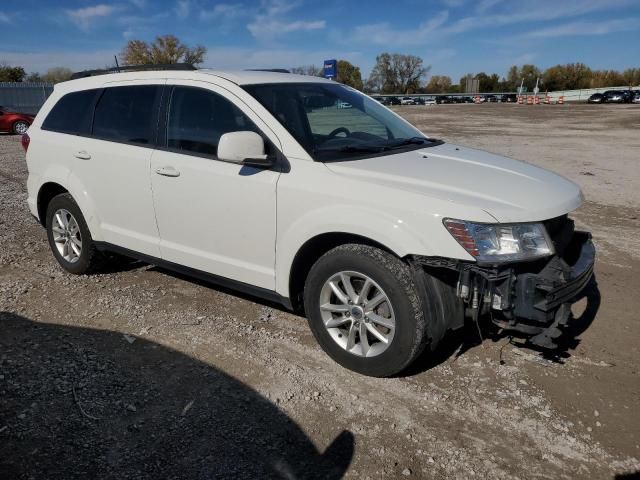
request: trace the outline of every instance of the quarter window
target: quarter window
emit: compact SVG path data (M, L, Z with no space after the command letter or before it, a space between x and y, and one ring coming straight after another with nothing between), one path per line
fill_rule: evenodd
M94 100L100 91L99 89L93 89L69 93L60 98L54 106L43 122L42 129L46 130L72 134L84 134L88 133L90 127L90 123Z
M206 155L216 156L218 143L221 136L226 133L245 130L257 131L256 127L244 113L227 99L211 91L192 87L175 87L171 98L168 117L167 132L167 144L169 148Z
M106 88L95 109L92 134L97 137L109 140L142 144L152 143L153 128L155 117L154 105L161 87L151 85L139 86L113 87Z

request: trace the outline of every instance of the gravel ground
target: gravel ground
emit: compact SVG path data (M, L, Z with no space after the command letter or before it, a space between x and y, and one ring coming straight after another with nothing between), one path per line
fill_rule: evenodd
M579 224L593 231L600 255L596 270L599 288L575 306L580 325L559 358L552 360L509 343L509 339L485 329L483 342L471 327L451 337L434 358L423 358L399 379L371 379L346 371L327 358L313 340L304 319L279 308L139 263L114 264L108 273L79 278L61 272L49 252L44 231L29 215L26 205L26 168L18 137L0 135L0 417L0 479L105 478L485 478L498 479L631 478L640 471L640 384L638 376L638 267L638 161L640 106L571 106L454 105L397 109L423 130L451 141L502 153L555 170L581 183L589 200L575 215Z

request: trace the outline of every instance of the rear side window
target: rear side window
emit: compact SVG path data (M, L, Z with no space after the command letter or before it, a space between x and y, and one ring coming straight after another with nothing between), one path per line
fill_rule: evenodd
M110 87L105 89L95 108L92 133L99 138L121 142L144 144L152 143L152 139L156 117L156 101L160 90L160 86L150 85L138 86Z
M258 132L257 128L250 119L233 104L222 96L207 90L191 87L175 87L170 102L167 129L167 146L173 149L214 156L217 154L217 147L220 137L225 133L250 130Z
M72 134L87 134L89 131L94 100L101 89L93 89L69 93L60 98L49 113L43 122L42 129Z

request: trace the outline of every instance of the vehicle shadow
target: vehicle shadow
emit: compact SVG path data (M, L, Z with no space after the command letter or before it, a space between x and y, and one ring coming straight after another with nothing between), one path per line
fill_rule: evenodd
M38 478L57 479L86 478L169 478L214 479L230 478L339 479L347 472L354 453L354 436L348 431L339 432L330 446L321 454L298 425L272 403L251 388L214 367L164 346L139 338L131 344L118 332L35 322L14 313L0 311L0 479Z
M471 320L467 319L463 328L448 332L435 351L426 348L421 356L399 375L403 377L416 375L451 360L454 355L454 360L470 349L481 344L487 339L495 343L508 339L512 343L522 348L526 348L539 353L541 357L558 363L562 363L571 356L571 352L577 348L580 343L579 337L591 324L596 316L601 304L601 295L594 275L579 297L573 300L576 302L586 297L587 303L585 309L577 318L571 318L568 326L563 328L563 335L557 339L558 348L553 350L547 350L539 348L519 338L512 332L502 330L492 324L488 316L480 319L480 325L476 326ZM269 307L284 312L300 316L300 320L304 320L304 312L293 312L279 303L266 300L225 287L156 266L151 266L150 271L156 271L189 282L193 283ZM130 264L123 264L125 269L137 268L148 264L132 260Z

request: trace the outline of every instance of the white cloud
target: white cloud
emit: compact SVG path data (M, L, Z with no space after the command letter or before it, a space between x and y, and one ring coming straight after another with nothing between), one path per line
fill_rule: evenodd
M475 29L487 27L497 27L511 24L529 22L544 22L575 17L601 10L609 10L632 3L633 0L609 0L605 2L598 0L564 0L560 3L556 0L538 0L533 8L526 2L517 2L506 4L499 14L485 14L482 10L476 15L463 18L443 29L443 33L460 33Z
M103 4L99 4L91 7L82 8L74 10L66 10L67 15L80 29L87 30L95 19L107 17L113 13L115 9L111 6Z
M225 19L227 20L237 18L249 14L247 7L246 7L241 4L232 4L222 3L217 5L212 9L203 9L200 13L200 18L204 20L221 19Z
M297 66L314 64L320 67L325 59L332 58L343 58L361 66L371 59L363 56L360 52L335 50L328 48L324 50L308 50L284 48L280 49L258 49L234 47L221 47L213 46L208 48L203 68L238 70L254 68L289 68Z
M132 4L141 9L145 7L146 5L146 0L129 0Z
M354 41L367 44L386 45L396 47L412 46L424 44L426 40L435 36L435 34L446 22L449 16L447 10L440 12L430 19L422 23L416 29L398 29L393 27L387 23L363 25L354 28L354 32L348 37L350 41Z
M190 12L190 0L178 0L175 11L179 19L184 19L188 17Z
M566 36L601 35L618 32L636 30L640 28L640 18L631 18L627 19L616 19L607 21L587 22L571 22L551 27L528 32L523 36L533 38L546 38Z
M7 23L11 22L10 21L10 19L8 15L2 12L0 12L0 22Z
M286 19L284 15L300 5L300 2L287 0L267 0L263 5L261 10L247 26L248 29L253 36L262 40L268 40L289 33L297 31L306 31L324 29L326 25L325 20L313 20L311 21L299 20L294 21Z
M254 37L271 38L295 31L305 31L322 29L326 26L326 22L324 20L316 21L295 21L291 22L278 20L257 21L249 24L247 27Z

